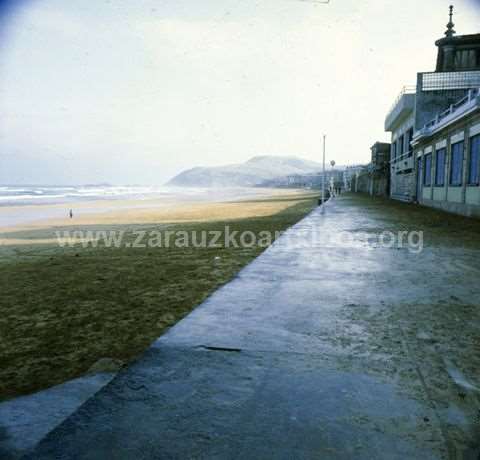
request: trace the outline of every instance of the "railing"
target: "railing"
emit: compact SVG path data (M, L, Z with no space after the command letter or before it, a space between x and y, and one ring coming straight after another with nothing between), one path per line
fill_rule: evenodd
M463 72L430 72L422 74L422 91L438 91L457 90L474 88L480 86L480 71L465 71Z
M410 85L406 85L408 86L404 86L402 90L391 107L388 113L387 118L388 119L394 111L400 101L404 95L411 94L415 94L416 92L416 86Z
M391 159L390 162L391 163L397 163L407 159L413 156L413 150L410 150L397 157Z
M438 114L434 119L427 123L425 125L421 132L425 132L429 130L443 121L443 120L452 115L456 112L461 108L480 95L480 88L475 89L470 89L465 97L453 104L446 110Z

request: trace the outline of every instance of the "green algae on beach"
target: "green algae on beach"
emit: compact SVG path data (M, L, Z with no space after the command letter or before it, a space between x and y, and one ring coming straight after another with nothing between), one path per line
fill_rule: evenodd
M28 245L0 247L0 362L0 398L5 399L37 391L82 375L103 357L127 363L139 356L156 338L188 313L216 289L230 280L243 267L265 249L260 246L208 248L180 247L145 248L125 247L60 247L54 244L28 244ZM281 232L299 220L316 206L317 199L312 195L291 197L292 205L270 216L254 217L222 221L110 226L109 229L125 232L125 242L132 242L139 231L147 232L167 228L171 231L203 232L222 231L227 224L232 231L267 232ZM29 232L29 239L52 238L52 232L63 230L59 228ZM16 238L22 235L11 233L7 237ZM90 230L97 230L102 227L88 226ZM265 200L285 200L280 197Z

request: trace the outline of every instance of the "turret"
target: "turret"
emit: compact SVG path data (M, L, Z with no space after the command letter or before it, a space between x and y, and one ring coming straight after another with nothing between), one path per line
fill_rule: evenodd
M449 20L445 34L445 37L437 41L438 52L436 72L446 72L463 71L480 70L480 34L468 35L463 35L457 36L454 29L455 25L453 22L453 14L454 7L450 5Z

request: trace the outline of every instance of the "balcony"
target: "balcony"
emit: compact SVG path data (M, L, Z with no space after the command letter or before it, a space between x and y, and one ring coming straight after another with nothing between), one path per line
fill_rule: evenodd
M429 122L414 135L413 141L416 143L422 139L431 136L441 129L480 107L480 89L471 89L466 96L454 104L453 104L446 110L438 114L434 119Z
M413 151L409 151L400 156L396 158L391 160L391 168L392 172L399 173L403 173L411 170L414 168L414 164Z
M385 131L393 131L393 127L397 124L398 120L402 119L412 112L413 112L415 104L415 100L416 86L405 86L397 98L386 118L385 123Z

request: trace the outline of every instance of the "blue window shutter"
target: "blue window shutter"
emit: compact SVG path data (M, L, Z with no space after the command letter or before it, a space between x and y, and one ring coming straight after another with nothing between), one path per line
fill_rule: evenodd
M469 171L469 184L474 185L479 185L479 171L480 149L480 135L476 136L471 138L470 152Z
M425 162L424 181L424 185L426 186L430 186L431 184L432 155L430 154L429 154L425 156Z
M452 145L452 149L451 156L452 161L450 175L450 184L454 186L462 185L463 161L463 155L464 141Z
M445 178L445 167L446 153L446 149L441 149L436 152L436 164L435 185L438 186L444 186Z

